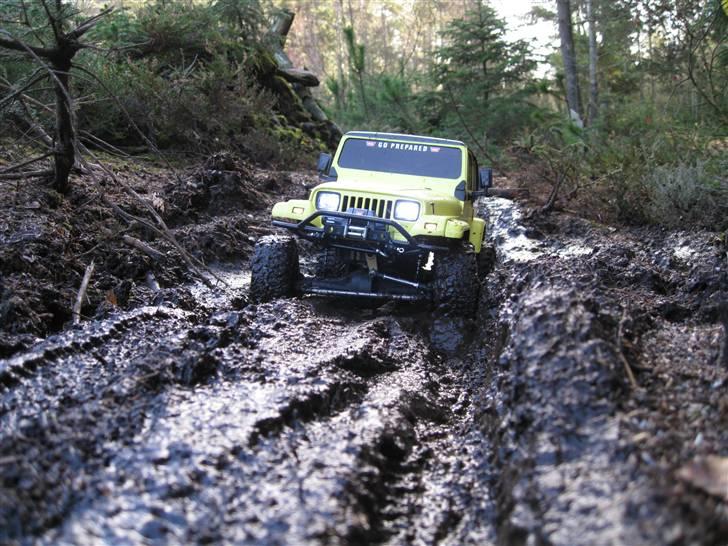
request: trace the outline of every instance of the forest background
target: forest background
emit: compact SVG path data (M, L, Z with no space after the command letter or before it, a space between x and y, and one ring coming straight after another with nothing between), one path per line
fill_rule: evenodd
M728 3L720 0L561 0L534 2L527 22L551 21L555 38L553 51L534 51L530 41L510 39L507 28L525 21L504 21L486 0L182 0L79 2L9 0L0 4L0 122L4 128L0 171L26 157L45 159L54 152L43 151L60 119L53 107L56 79L38 54L93 19L67 71L79 144L87 150L126 156L156 152L179 160L225 150L273 166L313 164L312 154L326 146L304 123L294 123L265 79L271 62L266 33L272 17L286 9L297 14L285 47L295 66L308 68L322 80L314 92L322 107L341 128L429 134L466 141L483 163L515 183L540 191L549 206L573 209L599 220L728 230Z

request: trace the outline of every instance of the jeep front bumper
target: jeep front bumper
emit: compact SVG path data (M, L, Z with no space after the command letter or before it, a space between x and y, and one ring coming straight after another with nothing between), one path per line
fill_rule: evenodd
M273 225L291 230L299 236L308 240L343 249L376 254L384 257L414 253L447 250L447 246L435 245L417 240L400 224L393 220L358 214L334 211L317 210L299 222L289 222L281 220L272 220ZM313 222L321 217L321 227L316 226ZM392 236L393 229L400 237L395 240Z

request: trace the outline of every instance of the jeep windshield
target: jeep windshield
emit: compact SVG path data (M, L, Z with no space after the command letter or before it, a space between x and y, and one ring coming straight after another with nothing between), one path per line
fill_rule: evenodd
M355 138L349 138L344 144L338 160L338 165L342 168L419 176L436 178L455 179L461 177L462 165L462 151L458 148L429 143L407 142L398 142L383 140L374 140Z

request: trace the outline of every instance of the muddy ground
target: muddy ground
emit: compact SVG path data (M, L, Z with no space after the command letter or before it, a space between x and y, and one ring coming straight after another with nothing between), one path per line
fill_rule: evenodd
M375 309L317 298L281 300L259 305L247 304L245 258L257 236L268 231L265 215L273 194L301 194L316 181L308 174L266 173L219 158L176 179L128 175L152 199L179 240L227 283L210 287L190 273L173 250L144 230L120 222L92 198L96 189L86 185L53 209L31 189L19 189L13 211L24 205L28 220L5 209L2 245L3 358L0 362L0 543L153 544L203 542L267 543L568 544L727 544L728 498L697 477L705 456L728 457L728 375L726 345L727 260L725 242L711 233L603 226L564 214L528 218L523 206L501 199L481 199L479 213L488 219L491 250L481 261L483 275L478 320L465 326L438 319L420 305L387 303ZM89 259L101 264L79 327L69 327L70 305ZM160 261L120 242L117 230L126 230L165 253ZM88 215L96 215L109 236L88 235ZM44 256L67 259L64 272L52 269ZM119 194L128 211L143 212Z

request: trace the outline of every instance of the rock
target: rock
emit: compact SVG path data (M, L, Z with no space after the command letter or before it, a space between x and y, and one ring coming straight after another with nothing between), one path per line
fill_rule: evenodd
M723 457L711 455L711 456L697 458L681 467L677 473L677 477L693 486L722 499L723 501L728 502L728 457Z

